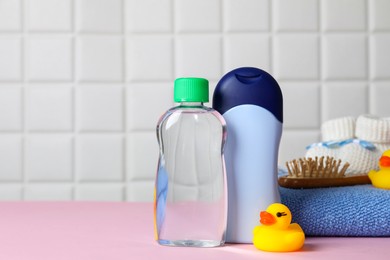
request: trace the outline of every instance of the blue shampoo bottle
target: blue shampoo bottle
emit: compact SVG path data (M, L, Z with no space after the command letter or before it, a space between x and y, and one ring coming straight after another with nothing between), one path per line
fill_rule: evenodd
M259 224L259 212L265 210L272 203L280 202L280 196L277 183L278 163L278 155L283 123L283 99L281 90L277 82L271 75L264 71L256 68L245 67L236 69L228 73L219 81L214 92L213 101L213 108L223 115L227 125L227 141L225 147L225 155L228 189L228 218L226 242L237 243L252 243L253 236L252 229Z

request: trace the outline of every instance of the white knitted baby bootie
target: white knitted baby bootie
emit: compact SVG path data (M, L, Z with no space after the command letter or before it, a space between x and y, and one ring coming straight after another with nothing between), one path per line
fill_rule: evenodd
M371 115L362 115L357 118L355 135L357 139L353 140L356 142L341 147L339 157L344 160L350 163L350 166L346 174L357 174L362 173L366 174L371 170L378 170L378 161L384 151L390 149L390 118L381 118Z
M323 156L324 157L332 157L336 158L338 153L338 149L330 148L326 146L322 146L321 143L317 143L319 144L314 144L310 147L308 147L308 148L305 155L306 158L313 158L317 157L319 158Z
M325 156L333 157L337 160L339 159L344 163L348 162L350 165L346 173L348 175L356 175L367 174L370 170L378 168L378 160L383 150L390 149L390 120L379 120L370 116L360 116L357 120L353 117L346 117L330 120L323 123L321 129L323 142L310 145L307 150L306 157L318 157Z
M346 172L346 175L359 175L368 174L369 171L378 168L378 160L381 155L375 147L375 146L370 143L357 139L349 139L344 142L345 144L341 143L337 158L342 160L344 162L348 162L350 165Z
M355 129L355 125L356 119L352 117L344 117L330 120L323 123L321 127L322 141L323 142L319 143L313 144L307 147L307 151L305 157L308 158L323 157L321 156L327 157L327 156L331 157L338 158L339 149L338 142L341 141L352 138L354 137Z
M355 134L355 130L356 120L354 117L342 117L344 118L339 118L330 120L323 123L321 127L322 139L322 141L326 142L331 141L340 141L352 138L354 138Z
M366 174L371 170L378 170L378 161L384 151L390 149L390 118L380 118L370 115L360 115L356 121L356 129L355 134L357 138L348 144L341 146L338 156L341 160L351 163L346 173L352 175L359 174Z
M356 124L356 137L363 140L370 142L374 144L381 154L386 150L390 149L390 118L381 118L370 115L362 115L358 117Z

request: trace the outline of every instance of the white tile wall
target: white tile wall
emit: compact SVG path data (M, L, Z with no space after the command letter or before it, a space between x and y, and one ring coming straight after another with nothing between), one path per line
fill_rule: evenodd
M365 35L361 34L328 34L323 37L322 65L323 67L323 76L325 80L342 79L359 79L364 80L367 76L368 63L367 58L367 39Z
M370 0L369 2L369 6L370 14L369 12L370 22L370 28L375 31L389 31L390 29L390 16L388 15L388 11L390 8L390 1L386 0Z
M236 68L244 66L249 66L261 68L269 72L271 65L270 37L267 35L254 34L232 33L233 34L226 35L224 39L224 71L229 71Z
M84 82L90 81L95 82L103 81L106 82L119 82L123 80L123 39L121 36L113 35L102 35L96 36L86 35L88 36L79 36L76 40L76 65L77 79Z
M69 134L51 135L40 134L38 135L31 135L26 138L25 145L25 172L27 180L35 182L44 181L71 181L73 178L73 162L72 158L73 144L73 139Z
M369 110L372 111L373 114L384 117L388 116L388 99L390 96L390 91L389 82L374 82L370 87L370 91L369 95L370 99L368 101L370 108Z
M20 135L16 134L5 134L0 137L0 179L3 181L21 181L22 179L22 148L22 139Z
M367 113L368 109L368 89L366 83L356 82L350 81L352 82L338 82L326 83L323 85L322 106L322 116L323 120L328 120L334 118L348 116L354 116L356 117L362 114Z
M173 87L171 83L133 83L128 85L127 90L127 108L126 112L127 118L127 128L131 131L151 131L155 129L157 122L156 120L162 115L161 111L165 111L174 106L173 97ZM141 114L138 108L145 106L145 104L154 104L149 108L143 110Z
M76 173L78 180L83 181L123 181L124 155L123 157L124 147L123 139L122 135L94 134L82 135L76 139Z
M105 85L97 84L90 84L88 85L84 84L78 86L76 96L77 101L76 108L76 114L78 130L83 131L123 131L123 108L124 104L123 90L123 86L115 84L109 84Z
M27 39L26 54L27 78L32 81L72 81L72 56L72 38L65 36L32 36Z
M320 90L320 86L318 83L306 82L290 82L280 81L279 83L283 89L284 105L284 127L289 128L303 128L301 129L310 128L319 128L321 123L320 121L321 117L320 112L320 97L321 95Z
M126 199L130 201L153 201L154 191L154 182L148 181L132 181L134 182L130 182L127 188L127 195Z
M284 129L280 150L280 164L304 154L306 144L320 140L320 126L323 121L336 117L369 113L390 117L388 101L390 97L390 1L385 0L108 0L0 0L0 200L62 200L149 201L153 199L153 186L158 156L155 127L160 115L173 105L173 81L176 77L189 76L207 77L210 81L210 94L222 75L234 68L244 66L260 67L274 75L279 82L284 94Z
M219 32L221 28L221 0L183 0L179 1L174 1L175 5L175 27L178 32Z
M235 0L222 0L223 10L224 11L223 16L224 30L228 32L251 32L268 31L270 24L270 4L269 0L243 0L239 1Z
M67 201L73 199L73 189L72 185L68 184L46 183L41 183L39 184L31 184L25 187L23 194L24 199L28 201L43 201L41 200L50 201Z
M212 34L213 35L204 34L200 35L180 35L176 37L175 70L176 72L175 77L182 77L186 75L204 75L203 77L211 80L215 80L220 78L222 74L222 42L221 36Z
M122 184L99 184L93 183L95 184L81 184L77 186L75 194L75 200L82 201L120 201L124 200L124 188Z
M71 131L73 122L72 113L73 109L73 88L64 86L56 88L52 85L48 86L44 86L30 85L26 92L25 99L26 109L25 113L26 117L26 128L30 131Z
M366 27L366 0L322 0L323 20L323 26L324 30L329 31L363 31Z
M77 31L84 32L92 32L113 33L122 32L122 0L79 0L74 3L77 5L76 10Z
M278 35L274 37L274 73L277 78L282 79L304 79L313 80L318 79L319 73L319 69L318 62L319 58L318 45L318 37L315 35L309 35L303 34L301 35L295 34L293 35Z
M135 32L144 33L153 33L172 32L172 27L173 15L172 0L128 0L125 1L126 9L126 16L125 14L126 21L126 25L127 31L137 33Z
M155 36L145 35L139 36L138 35L128 39L127 44L127 73L129 81L169 81L173 75L173 40L171 36Z
M370 55L371 61L371 77L375 79L390 79L390 52L388 51L390 44L390 34L378 34L370 38L371 42L370 43L371 51L370 49L371 57Z
M30 0L22 2L26 5L26 9L24 15L27 19L26 26L28 30L33 31L51 31L55 32L60 31L71 31L72 27L72 0Z
M156 139L156 135L155 131L150 131L141 133L135 132L130 135L127 144L128 157L127 160L127 170L128 174L127 178L131 181L143 181L153 179L155 176L155 172L157 168L157 164L151 163L144 163L150 161L156 161L158 158L158 148L155 144Z
M22 61L21 54L22 56L21 43L21 38L17 36L5 36L1 35L0 40L0 80L5 81L14 81L21 80L22 70Z
M21 1L19 0L2 0L0 3L0 31L17 31L21 29Z
M316 31L318 28L318 0L277 0L272 3L274 3L273 14L273 18L275 30L280 31Z
M22 193L23 195L23 190L22 185L18 184L5 183L0 185L0 196L1 200L6 201L15 201L22 200L23 198Z
M20 87L16 85L10 85L6 84L6 85L0 87L0 129L3 131L17 131L22 129L22 97L23 93Z

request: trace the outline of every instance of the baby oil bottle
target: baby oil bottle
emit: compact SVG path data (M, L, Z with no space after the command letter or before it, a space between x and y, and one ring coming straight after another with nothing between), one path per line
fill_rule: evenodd
M201 78L177 78L174 84L174 101L181 104L168 110L160 119L157 126L157 137L159 145L159 158L155 186L154 202L155 228L155 238L159 244L171 246L206 247L212 247L224 245L227 220L227 190L225 166L223 153L226 136L226 126L223 117L214 109L203 105L209 101L208 80Z

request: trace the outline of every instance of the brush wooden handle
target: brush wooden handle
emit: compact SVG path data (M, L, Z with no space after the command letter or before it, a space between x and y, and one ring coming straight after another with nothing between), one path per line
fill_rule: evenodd
M371 184L371 182L367 175L364 174L360 175L348 176L336 178L302 178L300 177L296 178L285 176L279 177L278 182L281 187L296 189L305 188L303 189L312 188L337 187L344 186L360 185L367 184Z

